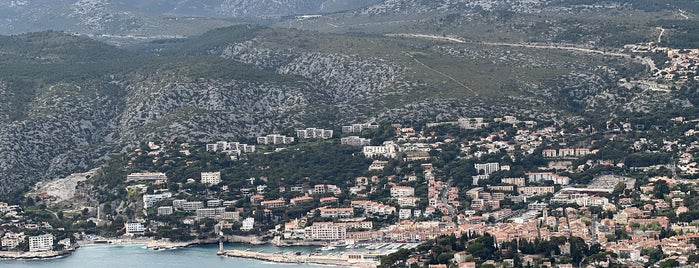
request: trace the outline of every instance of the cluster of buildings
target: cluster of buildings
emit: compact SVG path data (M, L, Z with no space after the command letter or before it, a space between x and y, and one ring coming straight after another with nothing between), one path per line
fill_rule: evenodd
M207 152L220 152L225 153L232 156L238 157L245 153L254 153L256 149L255 145L250 145L237 142L218 141L218 142L211 144L206 144L206 148Z

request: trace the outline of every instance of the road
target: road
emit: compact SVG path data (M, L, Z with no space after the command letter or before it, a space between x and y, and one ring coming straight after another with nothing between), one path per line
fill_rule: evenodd
M660 31L659 35L657 39L657 44L660 44L662 40L662 37L665 31L665 29L661 27L657 27L661 30Z
M651 71L657 69L652 59L645 57L632 57L631 55L622 53L599 50L569 45L555 44L535 44L517 43L495 42L483 42L475 43L472 44L479 44L491 46L501 46L525 48L546 49L562 50L578 52L589 54L595 54L604 56L617 57L636 61L644 65L648 66L650 72ZM433 35L419 34L410 34L405 33L401 34L388 34L385 36L425 39L437 40L462 44L470 42L454 37Z

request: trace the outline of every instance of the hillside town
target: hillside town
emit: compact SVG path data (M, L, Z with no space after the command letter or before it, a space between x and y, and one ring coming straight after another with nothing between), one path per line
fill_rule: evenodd
M475 267L486 264L505 267L514 265L558 267L578 266L583 261L594 266L643 266L648 264L675 262L682 265L697 262L698 225L699 211L695 210L697 163L699 120L686 118L673 118L668 131L680 130L675 138L658 138L628 122L607 122L602 130L506 117L500 118L462 118L456 121L428 123L419 127L397 125L359 124L342 126L337 133L331 129L309 128L296 130L294 136L276 133L257 137L254 145L231 141L220 141L197 145L184 142L149 142L129 153L117 165L107 166L79 181L60 191L47 191L39 185L19 204L0 203L3 257L10 257L18 252L38 253L61 252L89 242L106 243L112 239L148 238L154 241L212 243L225 240L238 242L273 243L280 246L315 245L327 250L345 246L346 252L336 257L354 265L383 266L382 258L407 251L406 265L437 267ZM311 174L247 177L232 173L229 167L251 165L254 171L272 168L258 165L254 157L300 157L302 151L319 144L325 148L344 148L345 157L364 167L354 176L315 177ZM420 250L425 244L446 237L487 237L492 238L492 246L503 250L514 241L521 247L506 258L499 254L483 255L467 247L438 258ZM550 251L524 249L522 244L542 242L555 243ZM578 238L585 243L590 252L579 253ZM51 213L55 213L61 227L51 226ZM333 161L307 154L308 161ZM274 165L290 161L268 161L262 163Z

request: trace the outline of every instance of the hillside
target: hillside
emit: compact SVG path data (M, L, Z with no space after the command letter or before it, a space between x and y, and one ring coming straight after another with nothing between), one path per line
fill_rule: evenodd
M38 180L89 169L126 147L148 140L167 140L180 137L195 141L245 138L302 127L338 128L340 124L371 121L388 122L425 122L468 116L477 117L516 114L524 118L564 121L595 121L602 115L611 118L653 111L672 112L697 105L693 92L650 92L617 83L621 80L648 76L646 62L616 52L621 44L657 39L656 23L673 26L662 41L669 45L692 37L692 17L684 24L674 24L680 2L643 11L636 4L539 2L528 5L521 1L497 2L493 6L471 1L368 1L339 8L318 18L303 20L278 18L284 29L246 24L211 30L197 37L145 40L128 51L85 38L59 32L46 32L0 37L0 58L4 59L0 74L0 172L4 175L0 187L6 190ZM203 1L183 1L182 9L164 5L154 9L148 4L131 1L113 2L81 1L84 13L115 8L152 9L152 13L137 13L153 19L153 14L192 14L194 7L213 7ZM199 18L166 25L183 29L179 23L193 24L200 33L214 24L199 24L198 20L214 21L218 18ZM4 12L29 11L36 2L14 1ZM299 14L316 11L320 2L308 1L306 9L283 8ZM163 33L162 29L137 20L132 24ZM118 26L119 31L134 33L128 28ZM112 32L112 27L90 32ZM71 1L58 1L53 4L76 4ZM293 3L288 1L272 1L279 5ZM649 24L642 20L655 15ZM320 4L327 8L330 0Z

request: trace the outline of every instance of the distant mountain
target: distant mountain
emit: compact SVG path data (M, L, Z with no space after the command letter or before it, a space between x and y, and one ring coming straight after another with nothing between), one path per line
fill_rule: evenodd
M287 16L313 14L323 14L357 9L379 2L379 0L356 0L350 1L328 0L187 0L181 1L155 0L149 1L121 0L12 0L10 1L0 1L0 34L12 34L48 30L57 30L85 34L130 35L145 36L189 35L200 34L206 30L233 24L232 19L271 19Z

